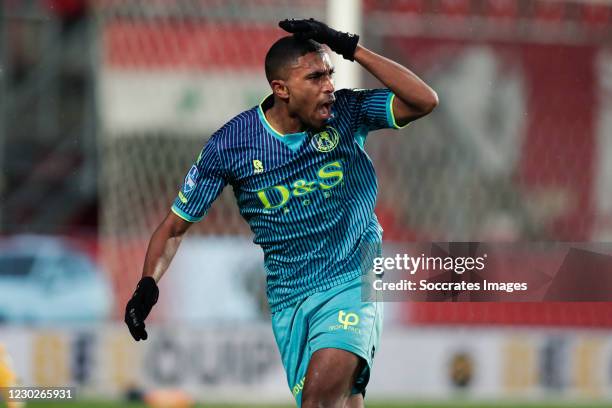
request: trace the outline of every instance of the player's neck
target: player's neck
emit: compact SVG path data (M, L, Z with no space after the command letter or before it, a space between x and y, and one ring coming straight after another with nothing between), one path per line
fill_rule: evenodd
M289 134L301 132L305 130L305 127L299 119L290 115L285 105L281 103L276 103L264 112L266 119L274 129L282 134Z

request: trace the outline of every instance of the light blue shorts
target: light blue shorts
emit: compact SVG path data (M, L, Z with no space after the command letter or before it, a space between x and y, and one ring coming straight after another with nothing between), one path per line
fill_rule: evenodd
M272 327L286 373L289 386L299 408L308 364L313 353L321 348L336 348L349 351L364 359L367 365L357 379L352 390L352 394L365 393L375 353L378 346L382 330L383 308L382 302L362 302L361 293L361 277L323 292L313 294L295 305L272 314Z

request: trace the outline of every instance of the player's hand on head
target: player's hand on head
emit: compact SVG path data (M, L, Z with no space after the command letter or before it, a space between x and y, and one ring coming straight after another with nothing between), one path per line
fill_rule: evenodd
M149 314L152 308L157 302L159 294L159 290L155 281L152 277L145 277L140 280L134 293L126 305L125 316L125 322L133 338L137 341L146 340L148 336L145 327L145 320Z
M312 19L306 20L286 19L279 22L279 26L286 31L293 34L297 38L302 40L309 39L313 39L320 38L323 26L329 29L325 24Z
M279 22L279 26L284 30L293 34L295 38L302 40L311 39L320 43L328 45L333 51L341 55L346 59L353 61L356 48L359 40L359 35L341 32L331 28L324 23L311 18L309 19L287 19Z

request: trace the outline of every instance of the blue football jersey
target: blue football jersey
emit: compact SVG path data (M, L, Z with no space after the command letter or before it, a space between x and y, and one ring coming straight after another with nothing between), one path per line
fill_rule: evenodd
M232 186L240 212L254 233L254 242L263 248L269 304L273 312L294 304L309 295L352 280L371 268L373 258L380 253L382 230L374 213L377 191L377 182L372 162L364 150L364 143L368 132L383 128L398 128L392 110L394 94L387 89L359 90L342 89L335 92L336 101L332 108L332 115L324 129L284 135L273 129L263 112L274 103L271 94L261 104L234 117L210 137L194 165L190 169L172 207L174 213L187 221L196 222L203 218L212 203L228 183Z

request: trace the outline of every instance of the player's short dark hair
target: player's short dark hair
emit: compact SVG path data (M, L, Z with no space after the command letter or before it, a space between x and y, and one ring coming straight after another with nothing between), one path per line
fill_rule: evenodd
M314 51L318 53L324 52L323 46L314 40L300 40L291 35L279 39L271 46L266 55L265 60L265 69L266 77L269 83L275 79L282 79L283 70L288 64L292 63L300 57Z

